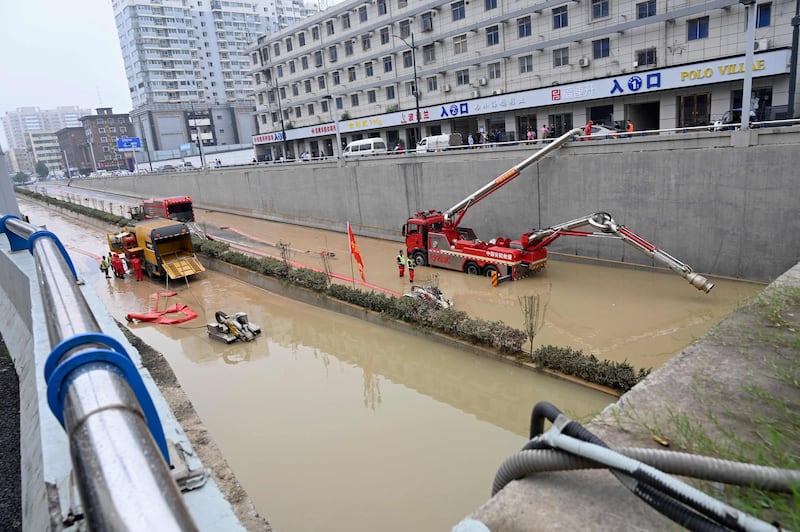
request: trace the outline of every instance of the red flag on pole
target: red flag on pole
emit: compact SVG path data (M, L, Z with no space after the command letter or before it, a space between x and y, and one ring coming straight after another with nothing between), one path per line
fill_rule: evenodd
M366 282L364 270L364 265L354 236L349 221L347 223L347 228L350 245L351 253L357 262L362 280Z

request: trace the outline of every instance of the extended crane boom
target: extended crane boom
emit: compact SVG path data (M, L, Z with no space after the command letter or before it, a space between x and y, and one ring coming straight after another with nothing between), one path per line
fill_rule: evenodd
M512 180L520 175L521 171L551 153L576 136L582 134L583 130L580 128L575 128L554 140L538 151L521 162L517 164L469 196L443 212L445 224L451 223L457 227L469 207L470 207L494 192ZM459 213L458 219L452 223L452 217Z

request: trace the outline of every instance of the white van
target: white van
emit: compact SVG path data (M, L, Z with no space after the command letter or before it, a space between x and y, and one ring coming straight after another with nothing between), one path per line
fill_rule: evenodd
M343 152L343 158L352 157L387 154L387 146L384 140L379 137L375 137L354 141L348 144Z
M462 145L462 137L460 133L451 133L432 136L422 138L417 145L416 149L417 153L426 153L431 152L444 151L454 146L458 146Z

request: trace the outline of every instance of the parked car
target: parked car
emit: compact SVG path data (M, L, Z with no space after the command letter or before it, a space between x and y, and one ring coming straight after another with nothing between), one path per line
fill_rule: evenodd
M159 172L174 172L178 169L173 165L169 164L161 165L158 169Z
M712 129L714 131L732 130L737 128L741 123L742 111L741 107L740 108L732 109L724 113L720 119L714 121ZM751 110L750 113L750 121L749 123L751 128L758 127L756 113Z
M603 125L593 124L591 127L591 134L584 134L590 139L604 139L617 138L620 132L618 130L609 128Z

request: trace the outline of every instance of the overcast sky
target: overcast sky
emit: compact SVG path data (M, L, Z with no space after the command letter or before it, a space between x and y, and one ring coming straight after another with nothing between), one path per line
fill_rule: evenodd
M110 0L0 0L0 116L19 107L31 106L49 109L59 106L79 106L83 108L112 107L115 112L128 112L132 109ZM5 149L7 145L0 126L0 142Z

